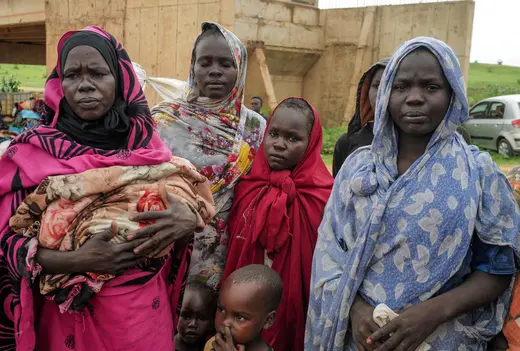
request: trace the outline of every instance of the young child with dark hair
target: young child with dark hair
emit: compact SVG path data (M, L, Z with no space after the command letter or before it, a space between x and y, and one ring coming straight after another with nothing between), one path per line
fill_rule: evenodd
M276 310L282 298L283 290L283 283L279 275L272 269L264 265L253 264L241 268L231 274L224 282L221 287L217 311L215 319L215 327L217 334L207 342L204 351L271 351L272 349L262 337L262 332L271 328L275 322L277 314Z
M214 320L217 304L217 295L215 290L193 277L187 284L184 296L175 338L175 351L202 351L207 340L213 333Z

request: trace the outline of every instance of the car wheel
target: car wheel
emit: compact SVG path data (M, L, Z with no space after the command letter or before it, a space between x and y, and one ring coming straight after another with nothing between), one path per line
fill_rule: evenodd
M506 157L510 157L513 156L513 152L512 148L510 144L506 139L503 138L499 140L497 145L499 154L500 154Z
M471 137L469 133L465 128L461 127L460 126L457 130L461 135L468 145L471 145Z

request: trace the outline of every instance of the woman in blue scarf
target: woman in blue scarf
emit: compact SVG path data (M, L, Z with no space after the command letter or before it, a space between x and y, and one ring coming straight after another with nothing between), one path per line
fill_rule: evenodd
M432 38L420 37L405 43L392 57L382 78L376 108L373 144L355 151L347 160L349 167L342 168L336 179L332 194L325 211L314 256L305 350L378 350L485 350L489 340L500 331L509 306L511 277L516 271L515 261L518 257L519 210L515 202L511 188L488 154L466 144L456 130L469 116L462 72L453 50L444 43ZM381 328L373 320L374 305L386 304L389 320L393 312L400 315Z

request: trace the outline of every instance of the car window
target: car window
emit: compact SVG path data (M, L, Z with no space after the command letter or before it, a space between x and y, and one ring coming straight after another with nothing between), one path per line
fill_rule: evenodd
M504 118L505 104L500 102L491 102L488 114L488 118L495 119L502 119Z
M486 103L482 103L475 106L470 110L469 117L473 119L480 119L487 118L487 111L489 103L485 102Z

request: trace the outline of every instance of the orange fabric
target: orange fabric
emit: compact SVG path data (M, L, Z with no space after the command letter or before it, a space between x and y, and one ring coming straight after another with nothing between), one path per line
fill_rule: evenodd
M520 350L520 274L518 274L516 278L513 290L511 306L503 328L503 333L507 340L509 345L509 350Z
M204 351L213 351L213 344L215 340L215 337L213 337L209 340L208 340L206 344L205 343Z

